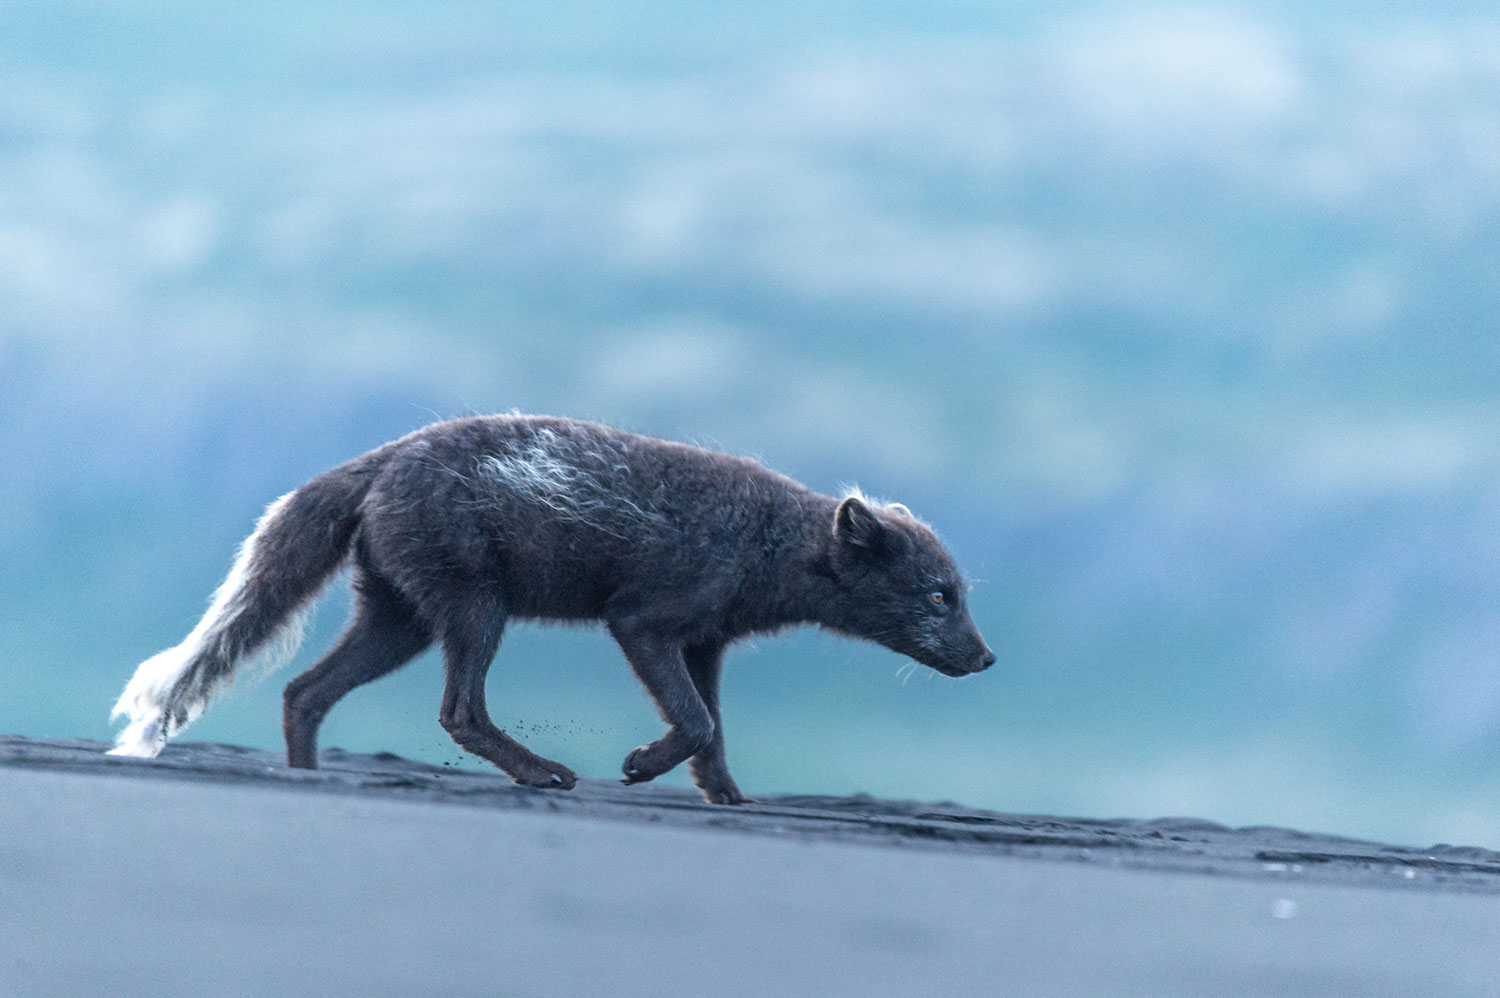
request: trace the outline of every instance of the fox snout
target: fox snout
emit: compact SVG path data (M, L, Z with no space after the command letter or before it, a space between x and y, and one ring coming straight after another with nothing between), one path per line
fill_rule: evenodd
M995 665L996 659L995 651L990 650L990 646L980 640L980 650L950 654L935 660L929 659L922 663L945 675L958 678L962 675L973 675Z
M944 675L955 678L978 673L987 669L997 661L997 657L993 651L986 646L982 646L982 650L977 657L961 664L951 660L946 662L938 663L928 663L934 669Z
M967 644L967 657L961 651L956 664L967 674L982 672L997 662L997 656L985 641L973 622L968 620L967 639L960 644L960 648Z

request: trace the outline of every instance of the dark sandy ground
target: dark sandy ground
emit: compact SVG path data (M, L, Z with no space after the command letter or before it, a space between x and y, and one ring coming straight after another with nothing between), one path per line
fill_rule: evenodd
M995 814L953 804L777 795L745 808L710 807L686 790L585 780L571 793L515 788L506 777L326 750L320 772L289 771L273 754L221 745L172 744L158 761L109 758L99 742L0 737L0 996L603 995L1443 996L1500 994L1500 854L1472 848L1411 849L1272 828L1231 829L1194 819L1090 820Z

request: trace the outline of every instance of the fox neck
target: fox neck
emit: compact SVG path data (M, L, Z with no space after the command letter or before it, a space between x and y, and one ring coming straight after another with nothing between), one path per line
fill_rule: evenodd
M840 585L832 556L834 540L832 529L834 511L838 501L824 495L814 495L807 504L794 538L770 548L765 579L774 580L767 629L810 623L842 630L846 615L847 594Z

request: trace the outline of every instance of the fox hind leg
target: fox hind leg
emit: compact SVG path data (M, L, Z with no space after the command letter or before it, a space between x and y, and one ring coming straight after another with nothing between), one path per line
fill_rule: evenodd
M289 767L317 769L317 733L322 720L337 701L353 689L396 670L424 650L432 641L431 629L419 619L411 605L388 582L365 563L360 562L354 583L357 596L356 616L334 648L317 663L289 683L283 695L284 727Z

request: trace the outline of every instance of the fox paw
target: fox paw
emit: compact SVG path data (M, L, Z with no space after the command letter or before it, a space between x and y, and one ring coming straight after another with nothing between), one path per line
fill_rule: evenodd
M742 793L729 773L720 754L717 758L694 757L690 766L693 781L700 790L708 803L727 805L752 804L757 802Z
M695 782L707 802L713 804L730 805L751 804L757 802L742 793L729 775L724 773L702 776L694 772Z
M577 775L568 767L545 760L539 760L538 764L525 766L509 773L514 782L520 785L548 789L571 789L576 785Z
M736 787L731 784L730 786L710 789L701 788L706 801L713 804L730 805L753 804L758 802L754 799L747 797Z
M627 755L622 767L624 775L622 782L628 785L647 782L667 771L671 766L662 766L653 752L655 745L637 747Z

